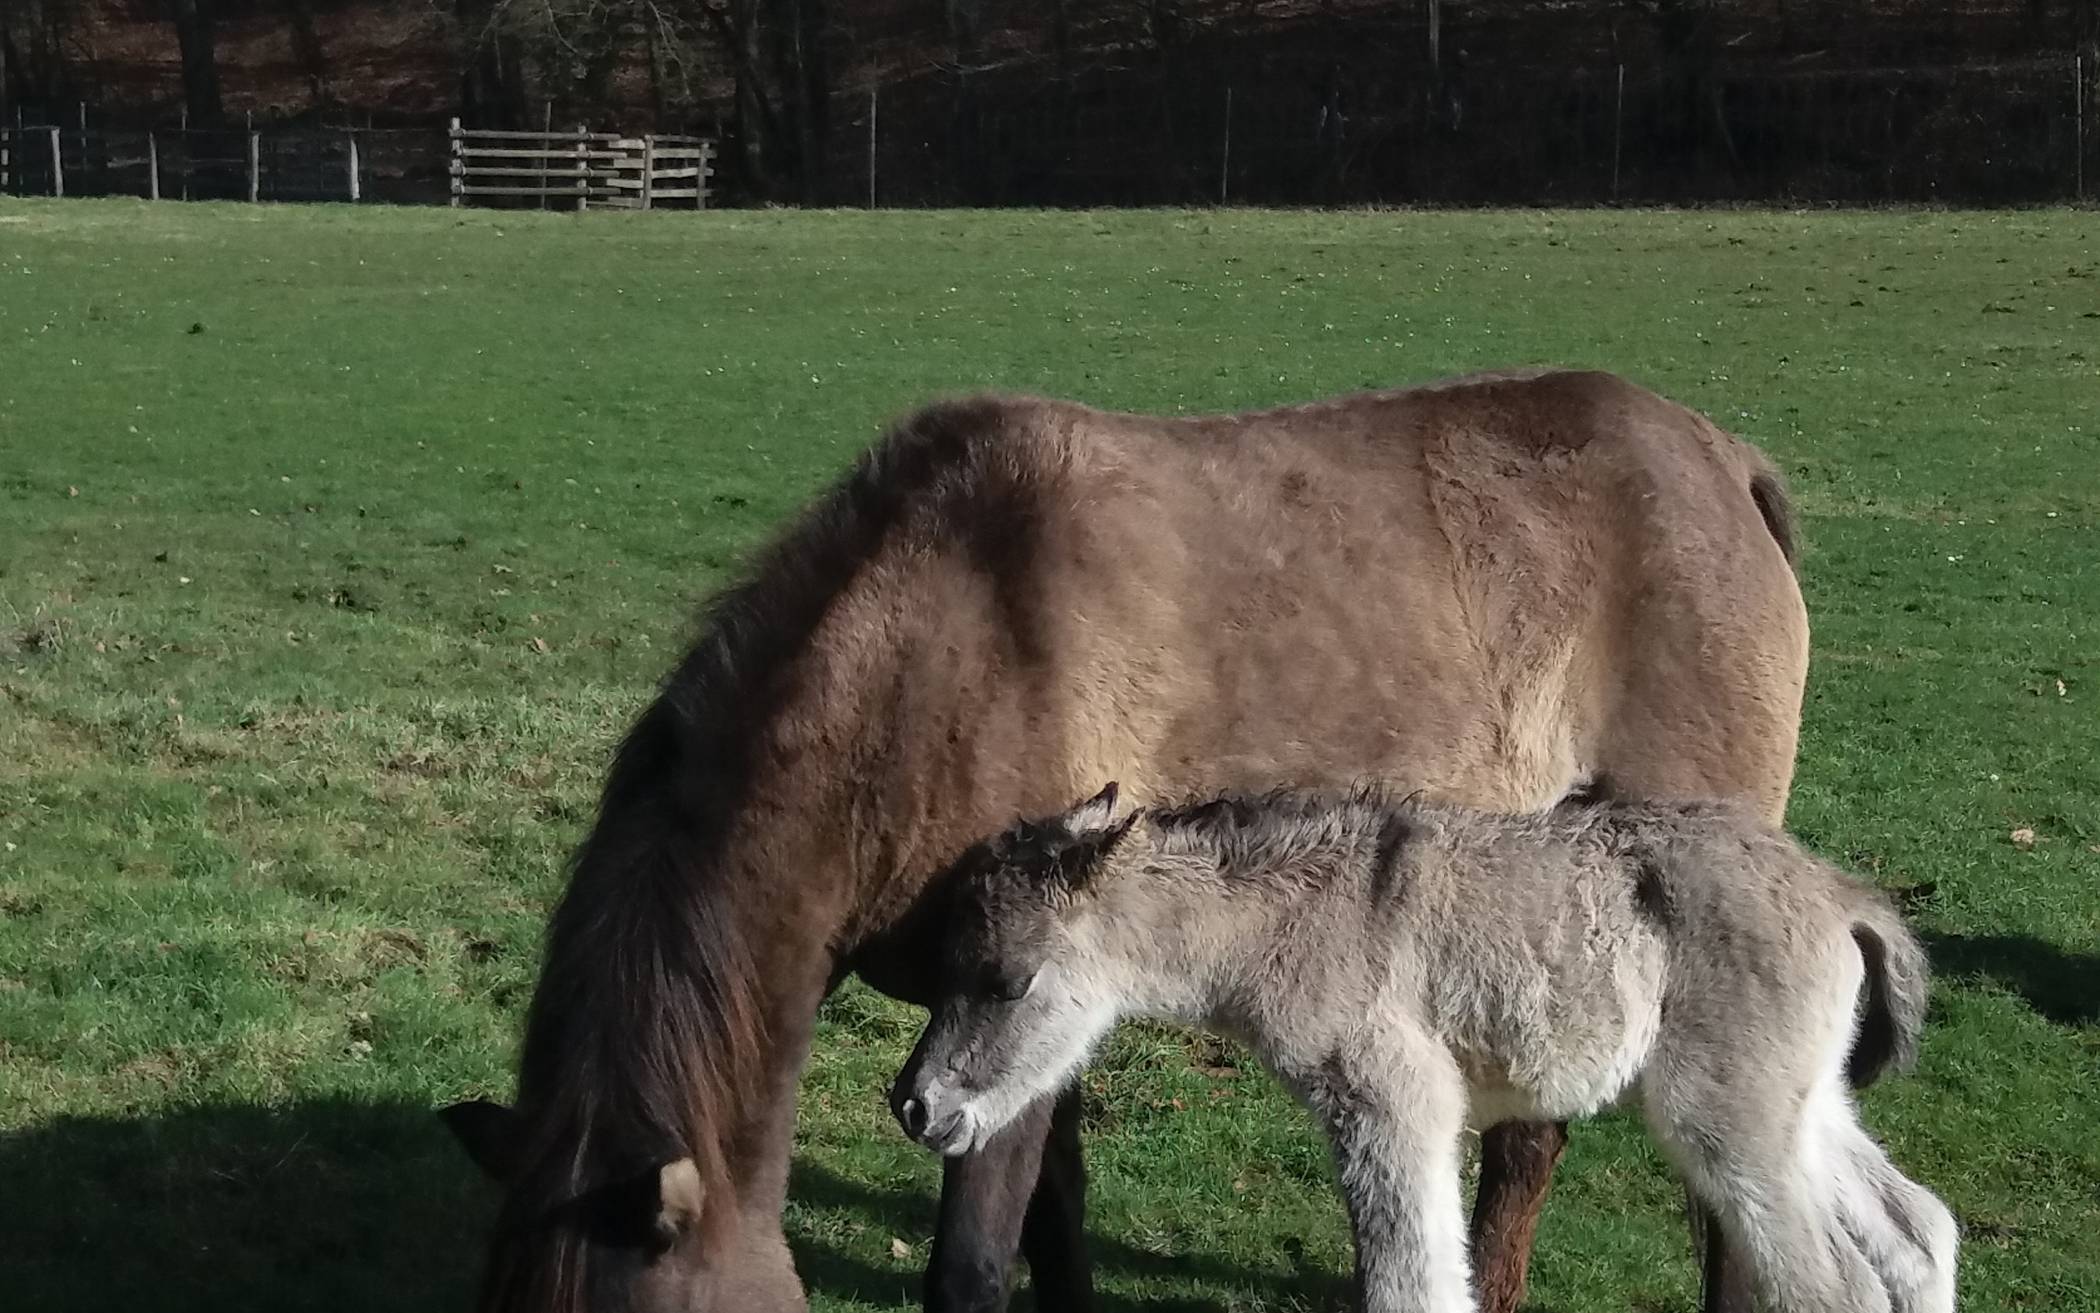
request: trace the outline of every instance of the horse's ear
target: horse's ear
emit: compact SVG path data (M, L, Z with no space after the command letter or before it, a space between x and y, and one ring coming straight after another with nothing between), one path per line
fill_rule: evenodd
M656 1237L667 1247L697 1225L705 1200L705 1187L693 1158L684 1157L662 1165L657 1174L659 1205L655 1225Z
M518 1116L513 1108L485 1100L472 1100L451 1105L440 1110L438 1114L476 1165L499 1182L509 1182L515 1171L518 1140Z

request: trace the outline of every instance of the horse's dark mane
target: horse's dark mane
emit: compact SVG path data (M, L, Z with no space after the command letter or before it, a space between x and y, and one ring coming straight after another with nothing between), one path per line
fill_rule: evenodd
M767 1039L752 942L715 851L742 807L762 734L793 688L795 660L830 609L884 544L970 530L957 510L1002 502L1009 516L1042 465L1015 436L1014 403L981 398L929 407L895 428L703 610L700 635L621 744L602 791L597 823L573 859L569 884L549 920L543 969L527 1019L518 1087L523 1141L506 1217L525 1226L593 1190L691 1154L707 1181L720 1181L727 1166L719 1139L755 1092ZM568 1254L545 1259L561 1288L581 1289Z

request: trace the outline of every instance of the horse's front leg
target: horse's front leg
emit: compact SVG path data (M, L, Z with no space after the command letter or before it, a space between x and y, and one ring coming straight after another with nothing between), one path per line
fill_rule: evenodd
M1082 1238L1084 1175L1078 1159L1078 1097L1076 1089L1031 1106L978 1151L946 1161L936 1234L924 1287L927 1313L999 1313L1007 1307L1014 1261L1025 1232L1039 1307L1085 1311L1091 1303L1091 1285Z
M1022 1244L1039 1310L1069 1310L1086 1313L1093 1308L1092 1272L1085 1239L1086 1171L1081 1140L1082 1086L1076 1082L1057 1097L1049 1126L1040 1173L1024 1222Z

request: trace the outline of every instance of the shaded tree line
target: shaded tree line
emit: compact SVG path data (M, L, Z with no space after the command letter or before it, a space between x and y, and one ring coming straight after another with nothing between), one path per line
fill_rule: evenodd
M1215 104L1223 83L1239 81L1243 114L1289 115L1306 140L1274 147L1306 200L1364 198L1362 160L1393 177L1393 162L1484 158L1463 143L1512 124L1487 125L1489 86L1552 82L1621 62L1644 71L1639 98L1652 117L1626 145L1754 176L1761 163L1742 102L1746 52L1788 60L1906 63L1886 34L1933 46L1921 63L1944 65L2045 50L2097 49L2100 0L1997 0L1952 12L1926 0L1870 7L1861 0L1603 0L1547 8L1500 0L1308 0L1289 13L1264 0L0 0L0 100L52 106L103 99L84 79L83 29L98 13L155 14L179 60L181 101L193 125L220 122L228 100L254 102L249 70L225 62L228 31L285 33L310 107L356 109L361 91L332 72L323 23L409 17L428 26L434 102L483 127L654 122L660 129L718 132L728 191L759 200L831 204L865 195L869 154L866 94L881 86L884 134L896 137L898 199L993 204L1020 198L1081 200L1105 158L1203 159L1231 129L1232 110ZM1217 167L1204 176L1158 188L1160 199L1216 195Z
M743 190L760 198L812 202L820 197L826 172L833 45L829 0L450 0L452 30L462 57L461 116L484 126L538 127L543 113L565 120L640 98L657 124L676 123L711 107Z

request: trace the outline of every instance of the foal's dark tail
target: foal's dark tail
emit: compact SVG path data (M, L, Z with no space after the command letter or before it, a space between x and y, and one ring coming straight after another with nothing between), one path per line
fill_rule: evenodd
M1891 1066L1901 1070L1914 1064L1927 1006L1929 973L1925 952L1892 904L1878 892L1859 887L1854 905L1851 932L1866 967L1866 1008L1847 1065L1848 1080L1855 1089L1869 1085Z

